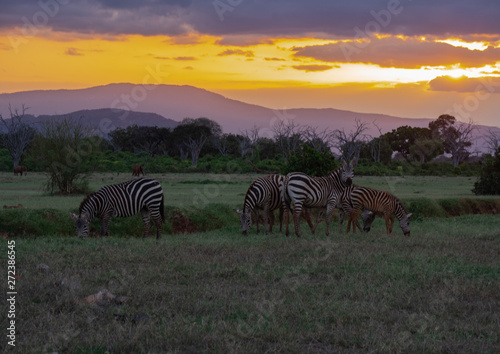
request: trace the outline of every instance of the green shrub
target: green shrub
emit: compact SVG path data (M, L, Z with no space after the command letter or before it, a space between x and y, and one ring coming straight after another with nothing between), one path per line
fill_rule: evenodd
M473 192L477 195L500 195L500 148L498 148L496 152L494 157L489 156L486 160L480 172L479 180L475 182Z
M328 174L328 172L336 168L337 166L335 158L331 152L319 152L307 144L303 144L300 151L293 152L289 159L288 163L283 170L283 175L292 172L302 172L312 176L324 176Z

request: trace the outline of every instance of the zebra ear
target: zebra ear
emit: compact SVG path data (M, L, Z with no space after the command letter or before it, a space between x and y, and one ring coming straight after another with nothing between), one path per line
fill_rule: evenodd
M351 168L352 166L353 168L355 163L356 157L353 157L349 164L350 164Z
M236 213L241 215L243 212L242 210L237 209L233 209Z
M407 216L408 219L410 219L413 214L414 213L409 213Z
M78 215L75 214L70 212L71 213L69 213L71 218L76 221L78 219Z

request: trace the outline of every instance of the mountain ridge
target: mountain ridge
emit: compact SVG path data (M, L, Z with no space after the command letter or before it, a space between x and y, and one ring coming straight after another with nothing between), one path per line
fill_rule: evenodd
M436 118L403 118L380 113L363 113L332 108L296 108L279 110L235 100L207 90L188 85L141 85L129 83L113 83L80 89L36 90L0 94L0 112L5 119L9 117L8 107L19 108L23 105L30 107L28 113L34 116L62 116L82 112L87 119L95 119L94 114L103 117L101 113L105 112L110 115L116 127L124 127L131 124L165 126L160 118L167 119L171 127L185 118L205 117L218 122L226 133L237 133L257 127L262 134L269 137L273 134L272 127L277 121L288 120L300 125L307 125L321 129L342 130L348 132L353 129L356 120L366 123L368 128L365 134L379 136L378 128L372 123L376 123L383 134L405 124L415 127L428 127L429 122ZM478 140L474 149L481 150L484 143L484 135L487 129L500 130L496 127L477 126L475 136ZM130 115L129 120L123 119L116 121L116 115Z

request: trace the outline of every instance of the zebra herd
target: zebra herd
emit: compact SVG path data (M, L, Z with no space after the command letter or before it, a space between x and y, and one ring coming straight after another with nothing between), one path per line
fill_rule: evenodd
M271 231L274 220L274 211L278 209L280 214L280 232L284 220L286 227L285 235L289 236L289 210L292 214L296 236L300 236L300 216L305 218L313 234L324 212L326 226L326 235L329 236L329 225L335 207L340 210L340 232L345 214L349 216L347 230L361 228L357 220L361 210L365 231L369 231L372 223L376 215L384 215L387 235L392 232L394 221L393 214L397 217L404 235L410 236L409 220L412 214L408 214L399 199L389 193L365 187L355 186L351 183L354 176L354 160L348 163L343 161L341 167L333 170L323 177L313 177L300 172L293 172L284 176L276 174L260 177L253 181L246 193L242 210L235 210L239 214L243 234L247 235L253 219L259 231L259 210L263 210L265 234ZM143 177L117 184L105 186L95 193L89 195L81 202L78 214L70 213L71 218L75 221L75 226L78 236L87 236L89 232L89 224L96 216L101 222L100 236L109 235L109 222L112 217L128 217L141 212L145 230L143 236L147 238L151 225L151 217L154 221L157 229L156 239L160 239L164 217L164 195L160 183L152 179ZM311 220L310 209L321 209L314 226Z
M300 217L304 216L313 234L319 222L322 213L318 213L318 218L314 226L311 220L310 209L317 208L325 211L326 235L329 236L329 226L331 217L335 208L340 209L340 232L342 229L342 225L345 214L349 215L347 233L352 225L354 233L356 226L361 229L357 219L361 210L365 231L369 231L376 215L381 215L385 218L387 235L392 232L394 221L393 213L398 219L405 236L410 236L409 221L413 213L407 213L399 199L389 193L365 187L353 186L352 181L354 174L353 161L348 163L343 161L341 167L334 170L322 177L313 177L300 172L293 172L286 175L271 175L257 178L250 186L246 194L242 210L236 210L240 215L240 221L243 234L247 234L252 222L252 218L257 221L258 230L258 211L263 209L265 232L271 231L274 220L273 210L280 209L280 230L284 214L286 229L285 235L289 235L288 225L289 211L292 212L296 236L300 236Z

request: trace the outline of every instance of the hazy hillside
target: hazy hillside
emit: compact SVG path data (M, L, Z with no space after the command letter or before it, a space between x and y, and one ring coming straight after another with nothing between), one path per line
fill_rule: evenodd
M285 111L279 111L230 99L218 94L191 86L159 85L110 84L108 85L75 90L60 90L30 91L6 94L0 94L0 112L4 117L9 118L8 106L20 108L23 104L29 107L28 114L41 117L33 118L38 121L45 119L47 115L65 116L70 115L97 125L106 118L111 120L112 126L121 127L133 124L172 127L184 118L206 117L218 122L226 133L237 133L255 126L261 129L261 135L268 136L272 135L271 126L279 120L287 120L320 128L341 129L348 131L352 128L356 119L369 123L370 130L366 134L379 135L373 123L375 121L384 133L403 125L427 127L432 118L412 119L379 114L371 114L333 109L289 109ZM483 150L484 142L482 138L490 127L478 126L475 132L476 142L474 150ZM500 132L500 128L493 129Z

